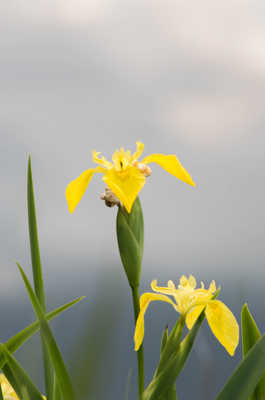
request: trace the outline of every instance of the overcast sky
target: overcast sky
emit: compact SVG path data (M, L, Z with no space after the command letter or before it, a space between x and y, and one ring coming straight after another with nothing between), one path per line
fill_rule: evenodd
M176 154L197 183L197 188L189 187L155 166L141 195L146 229L145 261L148 265L147 282L156 277L163 280L191 272L208 280L233 272L245 278L248 268L257 275L264 271L264 229L265 77L265 4L261 1L234 0L176 1L163 0L142 1L100 0L86 1L26 1L0 2L0 77L1 91L0 124L1 206L0 210L1 258L5 279L13 286L13 258L18 259L29 266L26 219L26 161L30 151L32 158L42 250L48 261L47 268L51 270L70 267L74 259L94 259L89 268L94 272L118 261L114 232L116 210L106 209L98 197L105 188L100 175L94 177L85 196L73 215L68 214L64 193L67 183L92 165L91 150L95 149L110 158L113 151L120 146L134 150L137 139L145 143L145 154L156 152ZM69 261L66 266L57 262L59 257ZM75 271L81 272L81 263L75 262Z
M153 153L176 154L197 184L196 189L184 184L154 165L152 173L140 195L145 219L145 242L142 289L148 287L150 281L156 278L162 285L169 279L176 280L184 273L191 273L208 284L213 278L222 288L222 299L237 298L229 304L238 318L243 301L249 301L252 310L256 309L259 325L265 327L263 304L265 255L264 245L265 233L264 214L265 188L265 2L261 0L44 0L11 0L0 2L0 160L1 202L0 213L1 317L5 316L1 337L9 336L25 325L26 294L14 263L15 258L30 272L26 203L26 177L27 157L31 154L44 273L50 299L54 295L59 304L79 295L87 295L86 306L92 307L96 293L105 293L105 304L109 304L107 289L114 292L114 280L123 291L125 312L120 313L123 327L116 341L125 341L113 385L113 398L117 399L121 392L121 381L126 380L128 369L135 361L131 350L133 323L128 312L130 301L125 278L120 265L115 234L116 209L107 209L99 198L105 187L100 175L94 176L85 195L73 215L69 215L65 198L65 189L68 183L86 169L93 167L91 151L95 149L110 158L114 150L122 146L134 151L136 141L141 140L145 145L144 156ZM162 322L149 313L147 326L148 350L159 343ZM215 370L216 348L205 344L206 364L202 364L199 354L204 348L201 334L201 346L196 349L201 368ZM83 318L73 312L71 325L76 327ZM212 396L223 383L212 379ZM160 308L163 321L173 323L171 318ZM150 366L157 353L147 351ZM13 310L7 312L12 299ZM201 383L205 391L210 386ZM108 279L111 271L115 279ZM17 302L18 295L24 300ZM227 374L231 371L224 365Z

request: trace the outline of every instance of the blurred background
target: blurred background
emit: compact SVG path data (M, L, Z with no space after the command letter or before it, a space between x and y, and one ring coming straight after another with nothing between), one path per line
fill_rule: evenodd
M193 274L208 285L213 278L222 288L220 298L230 307L239 320L242 303L247 302L263 333L265 329L264 303L265 255L264 246L265 156L265 3L260 0L173 0L74 0L19 1L0 2L0 176L1 182L0 241L1 288L0 292L1 342L6 340L35 319L14 260L18 260L27 272L31 274L26 205L26 160L31 152L38 219L40 243L49 310L83 294L87 298L51 323L76 385L79 399L136 399L136 357L133 350L133 322L130 292L119 258L115 234L116 209L107 209L98 196L105 190L100 174L94 177L85 195L73 215L68 213L64 192L67 184L84 170L93 167L91 151L95 149L110 158L113 151L121 146L133 150L138 139L145 143L145 155L158 152L176 154L197 184L196 189L184 184L154 165L153 172L140 196L145 218L145 244L141 291L148 290L151 280L156 278L161 286L169 279L177 281L182 274ZM178 399L214 399L240 359L240 348L234 358L230 357L212 335L205 323L187 364L177 383ZM175 311L164 303L151 305L146 320L145 350L147 383L151 378L158 358L161 333L167 322L171 328L176 319ZM43 390L41 359L39 339L36 335L16 355Z

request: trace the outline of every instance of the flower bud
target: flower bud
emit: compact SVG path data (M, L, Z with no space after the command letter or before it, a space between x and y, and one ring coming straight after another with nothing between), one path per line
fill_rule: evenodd
M133 288L138 287L140 280L142 257L143 253L144 231L144 224L142 210L139 198L137 197L129 214L124 207L120 206L117 216L117 224L116 222L118 244L121 260L130 285Z

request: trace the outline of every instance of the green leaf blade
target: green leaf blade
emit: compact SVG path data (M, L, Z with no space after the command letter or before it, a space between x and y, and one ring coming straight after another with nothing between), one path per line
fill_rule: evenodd
M162 353L163 352L167 342L168 338L168 326L166 326L163 332L161 340L160 353L160 357Z
M165 344L162 352L161 353L160 358L157 369L154 375L155 377L159 375L159 374L165 367L172 355L174 356L176 355L181 342L181 338L183 333L184 327L184 319L181 315L180 317L173 328ZM164 340L164 336L165 332L163 335ZM161 348L162 350L162 345Z
M43 400L42 395L33 383L20 364L16 360L8 350L6 346L0 343L0 349L2 356L4 356L6 360L6 363L3 368L3 371L6 377L21 400L27 400L24 397L22 387L26 388L28 396L32 400Z
M183 368L193 346L196 337L198 333L205 316L204 312L203 310L196 322L191 329L179 346L176 350L175 354L168 355L168 359L163 361L163 367L161 367L161 371L156 375L156 373L154 377L148 387L144 390L143 400L156 400L161 398L164 399L167 394L173 387L176 379ZM167 344L164 350L165 353L169 340L168 338ZM169 394L173 394L170 391Z
M241 315L242 349L242 354L244 359L250 350L261 337L260 332L252 315L249 310L246 303L242 308ZM265 374L263 374L261 379L257 385L254 391L249 400L265 400Z
M247 354L223 388L216 400L248 400L254 391L256 386L260 380L265 370L265 335L263 335L261 339L255 344Z
M41 306L21 266L17 263L20 272L35 312L39 319L41 331L49 352L54 369L56 375L59 383L63 399L66 400L74 400L74 392L70 378L62 357L60 351L54 338L51 330L46 319ZM53 395L53 391L51 395Z
M254 319L251 314L248 308L247 304L245 304L242 308L241 315L242 337L242 349L243 357L245 357L246 356L248 352L253 346L261 337L260 331L259 330L256 324Z
M37 297L44 312L46 311L46 306L44 286L42 273L42 269L39 246L38 233L36 213L33 182L32 173L31 162L31 158L29 155L28 164L27 189L28 219L29 232L31 255L33 276L35 292ZM48 399L50 399L53 391L52 366L49 358L49 354L44 341L42 337L42 341L43 363L44 364L45 382L46 390Z
M29 155L28 164L27 189L28 218L28 222L30 243L31 255L33 276L34 282L35 292L40 303L45 312L46 307L42 269L40 254L37 223L34 193L32 173L31 162L31 158Z
M52 400L61 400L61 395L60 388L58 382L58 378L57 380L56 375L54 372L53 392L53 395Z
M17 351L19 347L20 347L34 334L40 329L40 325L39 321L36 321L30 325L14 336L8 340L5 344L10 352L13 353ZM46 314L46 318L49 322L51 320L61 313L74 305L80 301L84 299L84 296L81 297L76 299L72 301L65 304ZM5 362L3 357L1 353L0 354L0 369L1 369Z

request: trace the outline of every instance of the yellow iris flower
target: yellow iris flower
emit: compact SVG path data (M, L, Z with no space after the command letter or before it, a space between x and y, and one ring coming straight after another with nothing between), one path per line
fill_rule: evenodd
M219 300L212 299L213 295L216 290L216 286L214 281L211 282L208 290L204 288L203 281L200 288L196 289L196 280L192 275L188 278L184 275L180 278L180 282L177 289L172 281L168 281L168 287L158 287L156 280L152 281L151 286L152 290L158 293L144 293L140 299L140 310L136 324L134 339L135 343L135 351L139 349L142 343L144 335L144 316L150 302L158 300L166 302L172 305L176 311L185 317L186 325L190 330L201 313L204 309L207 321L213 333L231 356L235 354L234 353L239 341L239 326L234 316L227 306ZM167 296L173 296L174 301Z
M168 172L177 178L193 186L196 186L190 175L181 164L175 155L153 154L146 157L140 162L138 160L142 153L144 148L144 144L137 141L137 148L136 152L132 154L129 150L125 151L122 147L114 152L112 156L112 162L107 161L104 157L99 157L99 153L95 151L92 152L93 161L99 165L95 168L89 169L85 171L77 178L68 184L66 191L66 196L70 214L74 211L85 192L95 172L104 173L103 180L108 187L123 204L127 211L130 213L133 203L144 185L147 177L151 174L151 170L147 164L151 163L155 163L159 165Z
M0 374L0 383L3 396L3 399L6 400L19 400L19 399L16 393L5 376L4 374Z
M0 374L0 384L3 396L3 400L19 400L19 398L11 385L7 379L4 374ZM45 396L41 396L43 397L43 400L47 400Z

